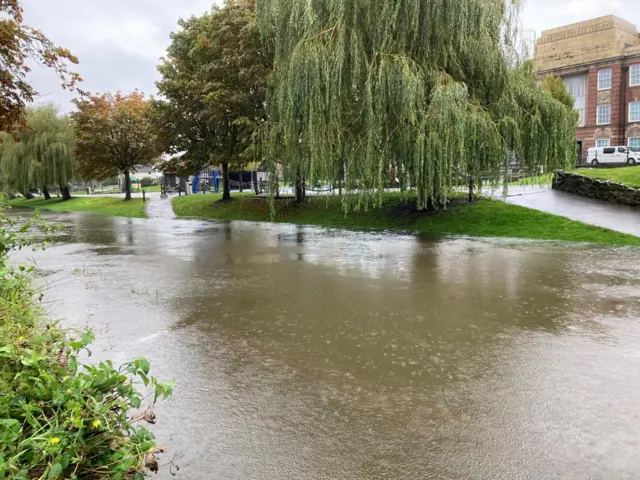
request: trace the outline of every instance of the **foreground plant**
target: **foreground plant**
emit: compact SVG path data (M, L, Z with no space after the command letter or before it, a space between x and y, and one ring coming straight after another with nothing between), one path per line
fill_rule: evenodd
M39 303L41 296L32 285L30 275L34 267L21 266L15 267L8 262L7 253L26 245L25 235L34 225L33 221L19 227L13 222L0 214L0 392L0 477L16 479L38 478L129 479L144 478L146 472L158 472L157 456L162 451L156 445L153 434L141 425L145 422L156 423L152 407L161 398L168 398L172 392L172 385L159 383L155 378L149 376L150 366L146 359L137 359L116 369L109 360L91 365L82 363L79 358L95 339L90 331L78 333L64 330L56 323L48 322ZM145 395L137 389L138 384L150 392ZM150 407L141 410L144 402L150 402Z

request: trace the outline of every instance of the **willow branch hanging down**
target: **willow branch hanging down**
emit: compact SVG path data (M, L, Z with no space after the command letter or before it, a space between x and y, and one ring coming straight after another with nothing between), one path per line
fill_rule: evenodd
M464 177L479 186L482 181L499 184L512 156L531 169L564 167L573 159L575 114L539 87L530 65L519 60L516 52L519 0L260 0L258 6L263 36L275 50L275 71L268 99L269 121L266 154L272 166L279 163L288 177L327 182L340 181L348 194L343 197L345 212L380 204L390 167L399 173L401 183L417 193L419 208L445 203L453 187Z

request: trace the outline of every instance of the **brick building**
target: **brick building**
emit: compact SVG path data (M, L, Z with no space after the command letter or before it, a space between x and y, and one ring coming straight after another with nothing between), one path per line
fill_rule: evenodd
M614 16L608 16L545 31L536 43L536 65L540 77L551 75L562 77L567 89L576 99L575 108L580 118L580 127L576 130L579 163L585 162L588 149L595 146L617 146L626 145L640 148L640 33L634 24Z

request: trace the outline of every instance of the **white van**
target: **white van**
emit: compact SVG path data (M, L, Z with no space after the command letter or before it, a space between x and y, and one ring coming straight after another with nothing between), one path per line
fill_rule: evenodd
M640 163L640 152L630 151L628 147L621 146L617 147L608 147L590 148L588 151L588 163L594 166L601 164L618 164L622 163L630 165L635 165L636 163Z

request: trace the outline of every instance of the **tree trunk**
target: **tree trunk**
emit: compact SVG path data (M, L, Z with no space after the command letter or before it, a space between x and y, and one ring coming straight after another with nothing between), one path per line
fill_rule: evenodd
M474 201L474 184L473 177L471 176L469 176L468 193L468 202L471 203Z
M48 190L46 185L45 184L42 188L42 192L45 200L50 200L51 198L51 196Z
M125 187L125 201L128 201L132 199L131 194L131 182L129 169L124 171Z
M304 198L303 187L302 182L300 178L297 178L295 184L295 202L299 204L303 203Z
M304 181L299 167L296 172L295 181L295 203L302 204L304 200Z
M230 184L229 173L229 166L228 162L223 162L222 165L223 187L223 195L222 200L225 201L231 200Z
M71 194L70 194L68 186L66 186L60 185L60 191L62 198L63 201L66 201L71 199Z
M34 198L34 195L27 191L25 192L20 192L25 199L30 200Z
M252 179L256 195L259 195L260 193L258 182L258 175L257 171L253 171L252 174Z

